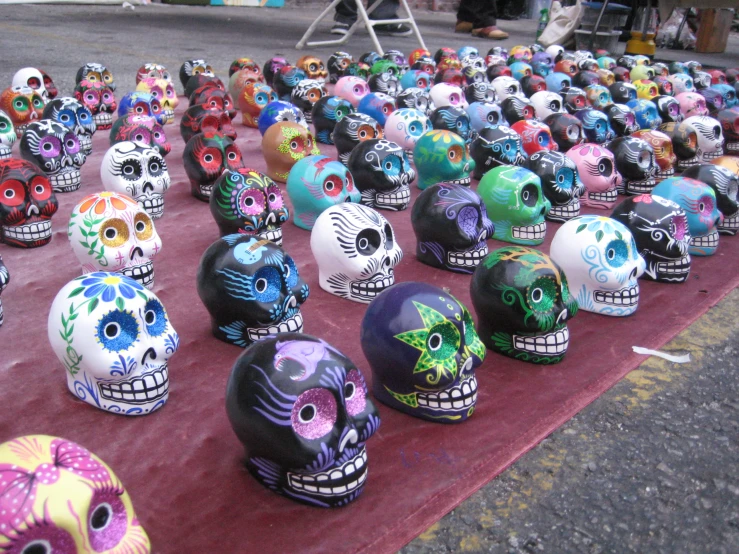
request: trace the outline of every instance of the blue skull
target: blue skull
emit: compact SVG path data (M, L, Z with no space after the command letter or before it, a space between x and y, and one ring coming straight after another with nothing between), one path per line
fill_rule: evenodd
M160 125L164 125L166 121L164 113L158 100L149 93L136 91L127 94L120 100L118 112L119 117L123 117L127 115L136 115L153 117Z
M627 102L627 106L634 112L635 120L641 130L656 129L662 124L662 121L657 110L657 106L651 101L643 99L638 99Z
M576 111L574 115L582 122L583 129L587 142L602 144L615 138L616 134L611 127L607 116L602 112L590 108L586 108L581 110Z
M486 125L509 125L504 117L500 106L497 104L481 102L472 102L465 111L469 117L472 131L477 132L481 131Z
M396 109L396 105L395 101L391 96L381 93L369 93L363 97L359 102L357 110L358 112L369 116L376 120L382 126L384 126L388 116Z
M267 130L272 124L285 121L297 123L307 128L309 128L302 111L294 105L288 102L279 100L270 103L262 109L258 119L258 127L261 135L264 135Z
M545 78L546 83L547 87L547 90L559 93L563 88L568 88L572 86L572 81L569 75L559 72L555 72L548 74Z

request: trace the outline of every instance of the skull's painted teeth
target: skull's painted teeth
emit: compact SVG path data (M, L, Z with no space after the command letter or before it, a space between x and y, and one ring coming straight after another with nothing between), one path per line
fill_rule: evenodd
M202 195L207 197L210 198L212 191L214 183L210 183L212 184L199 185L199 188Z
M471 183L471 179L472 178L468 177L466 178L448 181L445 181L446 183L462 185L468 185Z
M11 157L11 147L6 145L0 144L0 159L6 159Z
M689 273L690 269L691 259L690 254L668 262L658 262L656 268L659 273L681 275Z
M86 154L90 154L92 151L92 139L91 135L86 135L80 134L82 135L77 135L82 151Z
M433 393L418 393L417 396L418 405L424 407L445 411L457 411L466 409L475 404L477 397L477 382L474 376L470 377L459 385L442 391L437 394Z
M142 404L151 402L160 399L168 394L169 385L167 364L165 364L159 369L142 377L123 382L109 383L101 383L98 385L100 390L101 396L106 399L131 404Z
M546 222L542 222L535 225L522 227L512 227L512 234L513 238L529 240L539 240L544 238L546 233Z
M488 245L483 243L482 247L478 247L462 252L448 252L448 264L461 267L472 267L477 266L480 262L488 253Z
M322 472L314 473L298 473L288 472L287 476L289 486L293 489L323 496L336 496L348 494L361 487L366 480L368 471L366 450L363 445L358 454L339 467Z
M735 142L733 143L727 143L725 144L725 148L730 151L739 151L739 142Z
M715 159L721 156L723 156L723 149L720 149L715 152L703 152L701 157L703 161Z
M655 174L655 179L659 181L663 180L674 175L675 171L674 167L666 171L657 171Z
M534 336L525 336L513 335L514 345L516 349L542 355L560 355L565 353L568 347L569 341L569 331L567 327L551 333Z
M284 332L302 332L303 326L303 319L302 314L298 311L295 315L289 318L267 328L248 328L247 330L250 340L256 341L271 335Z
M282 244L283 233L281 227L273 230L266 230L257 234L260 238L268 240L274 243L279 246L283 245Z
M127 267L120 270L120 273L135 280L139 283L147 288L151 288L154 278L154 270L152 261L147 261L146 263L131 267Z
M699 164L700 163L698 157L694 157L694 158L687 160L679 160L678 163L678 167L679 169L683 169L691 167Z
M578 198L574 200L574 201L563 206L552 206L548 214L551 219L557 218L558 219L570 219L579 215L581 206Z
M604 193L588 192L588 199L595 201L614 202L617 200L618 192L616 188L612 189Z
M96 124L98 130L102 130L109 129L112 125L113 118L111 114L106 112L101 112L94 115L93 119Z
M600 291L596 290L594 294L594 300L599 303L626 306L635 306L638 304L639 294L639 286L637 285L614 291Z
M174 120L174 110L170 109L166 109L164 110L163 111L163 118L166 124Z
M394 284L394 273L386 276L365 281L356 281L351 283L351 293L356 296L365 297L372 297L376 296L386 289Z
M739 211L734 215L729 217L725 217L722 223L718 227L719 231L724 233L734 235L739 229Z
M158 218L163 215L164 207L164 202L163 195L153 195L150 197L145 198L141 204L143 208L151 218Z
M719 241L719 235L717 230L707 235L699 236L692 237L690 244L692 247L707 248L714 248L718 247Z
M49 175L49 180L54 192L60 192L60 193L76 191L80 187L81 181L81 175L79 170L72 170L66 172Z
M23 242L31 242L41 240L50 239L51 235L51 221L47 220L16 226L3 226L3 232L5 237L11 239Z
M387 193L378 193L375 197L375 206L382 208L392 208L400 210L406 207L410 201L410 189L406 184L405 186L401 186Z
M626 192L632 195L649 194L656 185L656 180L652 178L647 180L641 181L630 181L626 186Z

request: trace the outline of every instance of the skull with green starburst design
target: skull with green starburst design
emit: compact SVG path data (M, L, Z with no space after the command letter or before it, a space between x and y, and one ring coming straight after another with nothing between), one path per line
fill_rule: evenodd
M361 335L362 348L373 372L373 393L378 400L395 409L426 420L447 423L464 422L473 412L477 396L477 382L473 373L485 357L485 348L478 336L470 313L460 302L443 290L428 284L416 282L408 282L395 285L378 296L370 303L362 324Z
M489 254L475 270L471 283L472 302L479 319L479 328L483 343L493 351L519 360L541 364L550 364L560 362L568 349L569 333L566 322L578 312L578 305L570 293L565 275L561 268L546 255L535 249L511 246L499 249Z

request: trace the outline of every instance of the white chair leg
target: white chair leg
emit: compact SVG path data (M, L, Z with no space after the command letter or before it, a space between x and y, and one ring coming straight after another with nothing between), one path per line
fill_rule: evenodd
M309 27L301 39L297 44L295 48L299 50L304 48L307 45L317 45L314 43L308 43L308 39L311 37L315 30L322 21L342 0L334 0L318 17Z

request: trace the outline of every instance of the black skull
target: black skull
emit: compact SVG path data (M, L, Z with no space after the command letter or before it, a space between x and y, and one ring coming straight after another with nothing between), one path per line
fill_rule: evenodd
M550 202L552 207L545 216L547 220L564 222L579 215L580 209L580 203L579 198L584 194L585 188L579 176L575 163L562 152L550 151L540 151L531 155L523 166L540 177L544 195Z
M397 143L381 139L372 139L360 143L354 149L348 159L347 166L353 177L356 185L362 196L361 203L372 208L383 209L398 211L406 209L410 201L410 184L415 178L415 172L410 163L407 155Z

